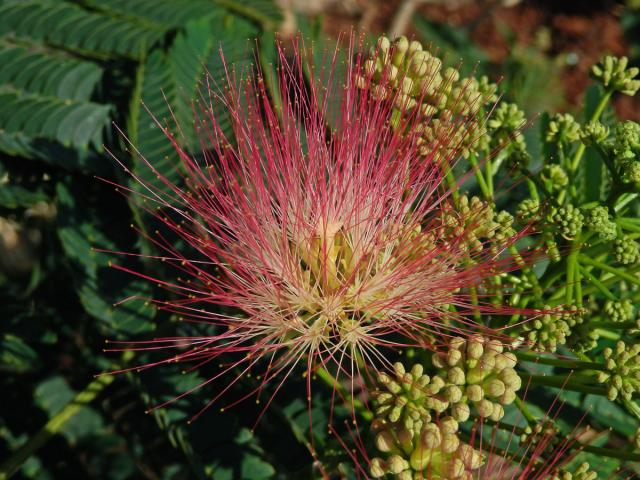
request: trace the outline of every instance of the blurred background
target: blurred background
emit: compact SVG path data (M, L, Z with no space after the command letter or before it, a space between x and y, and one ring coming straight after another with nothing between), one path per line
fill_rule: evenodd
M412 36L442 53L448 63L500 80L503 97L519 104L533 120L540 112L579 111L587 92L589 68L605 53L628 56L635 65L640 61L640 1L624 1L306 0L0 0L0 391L0 477L14 471L17 479L230 479L311 478L318 475L310 451L306 401L294 387L280 393L255 435L250 430L256 419L255 404L243 404L223 414L213 408L192 424L186 422L211 399L211 389L203 388L163 409L144 415L148 409L207 379L207 371L185 373L169 365L140 374L93 376L128 364L125 355L103 352L105 341L198 333L147 304L143 298L156 295L151 285L108 268L113 256L99 249L146 253L148 247L130 227L150 228L144 213L96 176L121 184L127 183L105 150L105 146L141 176L149 173L126 154L126 145L114 124L167 176L175 175L176 160L170 144L142 106L142 102L162 121L173 112L186 131L187 146L197 145L190 122L191 106L205 67L219 80L224 73L218 52L221 46L229 63L247 65L257 58L268 77L273 74L275 36L285 40L300 31L322 50L334 48L339 34L353 29L374 39L379 34ZM349 477L348 459L337 440L320 428L313 440L336 476ZM618 96L614 106L619 118L640 120L639 97ZM326 421L327 395L318 395L313 404L319 425ZM136 270L147 268L134 258L117 258L118 262ZM250 48L257 42L261 52L255 59Z

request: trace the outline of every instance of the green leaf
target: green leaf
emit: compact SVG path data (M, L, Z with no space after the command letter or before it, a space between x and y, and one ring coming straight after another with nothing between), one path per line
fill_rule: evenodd
M47 379L38 385L34 392L35 402L52 417L64 407L76 396L76 392L71 389L65 379L61 376L56 375ZM59 430L63 435L71 444L75 444L81 439L91 434L104 428L104 423L102 417L95 410L90 407L85 405L67 421L63 425Z
M73 147L86 148L91 144L96 148L101 148L102 138L102 133L109 123L111 106L82 101L66 100L54 97L47 97L23 92L5 87L0 88L0 131L7 135L21 135L32 138L41 138L58 142L65 146Z
M32 370L38 359L37 353L26 343L21 338L9 333L5 333L0 340L0 363L1 367L14 373L23 373Z
M112 55L136 58L140 58L145 51L161 39L166 30L150 22L137 22L129 18L106 15L84 9L79 6L62 1L32 0L24 1L6 1L0 8L0 35L12 34L18 37L41 41L51 45L77 50L89 55Z
M219 9L209 0L173 0L169 2L159 2L155 0L86 0L82 3L104 12L129 17L134 17L135 21L145 22L152 22L167 30L175 29L181 27L190 20L206 18L217 13Z
M247 39L257 34L255 27L250 23L219 10L215 17L189 22L183 33L179 34L166 57L161 51L153 51L137 71L135 88L131 103L131 112L127 124L128 137L139 152L157 171L171 182L177 184L181 183L180 170L181 162L171 143L150 114L154 116L160 124L174 133L178 142L196 152L200 149L194 127L192 102L196 99L206 70L211 76L211 84L223 87L227 84L225 67L217 49L223 47L225 63L240 71L248 65L253 56ZM162 190L166 189L162 182L137 154L133 157L133 170L139 178ZM225 107L218 103L213 106L216 119L226 134L231 135L228 113ZM146 108L140 107L141 101ZM173 123L178 122L179 128Z
M242 458L241 469L241 478L248 480L260 480L270 478L276 473L273 467L256 455L251 454L247 454Z
M137 271L141 270L141 265L112 254L98 252L93 249L102 249L112 251L132 251L133 245L122 245L122 235L118 233L117 227L125 228L128 223L126 219L114 218L110 219L104 218L105 212L98 213L91 208L87 190L69 182L58 182L57 187L58 227L58 237L71 264L78 295L83 306L88 313L100 321L104 332L113 335L130 337L138 333L151 331L154 327L153 319L156 309L146 301L151 295L151 288L148 282L126 273L110 269L110 262L117 260L119 264Z
M276 29L283 20L283 16L281 8L272 0L212 0L217 4L223 6L233 12L248 19L258 23L265 29Z
M0 63L4 66L0 72L0 84L11 84L15 89L51 97L81 101L88 101L101 78L103 72L102 68L91 62L81 61L59 53L33 51L39 48L36 44L28 49L0 42Z

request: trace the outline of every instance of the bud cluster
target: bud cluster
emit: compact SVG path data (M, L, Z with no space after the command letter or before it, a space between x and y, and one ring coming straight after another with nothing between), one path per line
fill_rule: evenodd
M493 240L498 246L514 236L514 232L512 226L514 218L507 212L503 211L496 213L492 205L476 196L470 198L466 195L461 195L456 205L449 204L443 205L441 220L444 227L444 235L449 238L461 239L460 244L470 252L477 252L482 250L484 245L488 240Z
M487 123L488 131L491 137L490 146L493 148L505 147L508 143L511 149L518 151L524 151L526 147L524 137L521 131L526 122L525 114L516 104L503 102L493 111L491 116Z
M546 313L523 324L523 329L525 333L525 337L533 350L543 352L555 352L558 345L563 345L567 343L567 338L571 335L574 328L583 323L581 312L577 307L573 306L568 309L563 311L551 312L551 307L545 306Z
M418 433L412 433L385 420L374 422L373 429L376 434L376 446L380 452L386 454L385 458L376 457L371 460L370 473L373 478L379 478L389 474L400 480L470 480L475 477L472 472L482 466L484 462L483 455L477 450L460 440L458 433L458 422L449 416L439 421L425 423Z
M580 139L581 128L574 118L571 114L566 113L564 114L555 114L550 121L545 136L546 142L569 143L574 142Z
M479 125L475 117L485 105L496 102L496 85L489 82L487 78L461 77L459 71L452 67L444 67L441 60L423 48L419 41L409 41L404 35L391 42L387 37L383 36L378 39L377 46L371 49L369 58L364 65L365 72L372 80L371 88L376 96L393 98L400 111L420 108L422 113L430 119L421 126L424 139L427 144L440 143L445 149L449 146L458 150L462 147L463 154L467 154L470 149L487 148L486 129ZM361 87L366 87L369 82L362 76L359 80ZM433 154L433 149L425 148L423 152Z
M627 236L624 236L614 241L613 248L613 256L616 262L625 265L636 264L640 259L640 245L633 239Z
M522 201L518 206L516 210L516 217L524 222L528 222L534 219L540 210L540 202L536 199L529 198Z
M393 424L399 424L414 434L420 431L423 424L431 420L431 411L439 413L445 410L448 405L435 397L445 383L438 377L432 378L425 374L422 365L416 363L408 373L402 363L398 362L394 364L394 377L384 373L380 373L377 378L380 389L372 393L375 406L375 414L378 419L383 419Z
M610 348L605 348L603 352L605 363L606 371L599 372L597 379L599 383L606 383L608 387L607 397L612 401L620 396L626 400L630 400L633 394L640 391L640 342L631 346L627 345L622 341L618 341L614 349Z
M541 178L545 183L548 187L550 191L561 191L567 186L569 182L569 178L566 172L560 165L554 164L549 164L544 167L541 172Z
M468 419L472 406L480 417L498 421L504 416L504 406L512 403L516 397L516 392L521 388L521 380L515 370L516 358L513 353L504 351L503 345L496 340L488 340L478 336L467 339L454 338L449 342L448 350L433 356L433 364L439 371L439 375L447 383L441 392L451 406L452 416L461 422Z
M590 465L584 461L573 473L565 471L556 473L550 477L550 480L596 480L598 476L597 472L590 470Z
M579 235L582 229L584 221L584 217L579 208L574 207L571 203L561 207L552 207L547 218L548 221L555 226L561 236L568 240L572 240Z
M632 121L625 121L616 125L613 143L610 147L621 175L623 181L629 183L636 183L640 182L640 124Z
M611 241L615 239L617 235L616 225L614 221L612 220L606 207L598 205L590 209L585 212L585 221L584 223L587 228L597 234L602 241Z
M609 300L605 303L604 308L604 312L608 319L614 322L623 322L628 321L633 319L633 305L630 299L625 299L618 301L613 301Z
M609 134L609 128L598 121L591 121L582 127L580 134L580 139L585 145L598 144L603 143L608 138Z
M620 92L633 97L640 88L640 80L634 79L640 71L637 67L627 68L628 64L628 57L623 57L605 56L599 64L593 66L591 72L593 77L601 83L607 89Z

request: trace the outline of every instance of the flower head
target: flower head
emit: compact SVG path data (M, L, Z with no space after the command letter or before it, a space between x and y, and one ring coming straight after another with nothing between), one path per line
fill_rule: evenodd
M144 189L141 205L170 228L196 255L189 255L158 235L150 239L164 251L163 260L180 271L178 279L151 278L171 293L171 299L156 303L184 319L211 324L211 333L203 337L158 339L152 347L174 347L178 352L166 361L210 361L224 356L226 365L216 377L232 372L237 379L262 364L264 383L279 377L278 386L299 364L309 373L320 367L331 370L336 377L349 378L359 369L389 364L380 349L409 345L429 346L437 335L463 334L480 328L470 314L505 313L502 308L484 300L481 288L487 278L517 266L504 252L516 239L516 233L493 235L485 230L500 227L500 223L478 225L486 215L473 211L474 203L459 208L450 198L451 190L442 182L446 171L465 147L462 141L437 139L426 145L419 126L430 119L419 109L404 108L398 98L375 94L389 81L384 73L366 71L363 57L352 45L346 75L340 82L323 82L312 78L309 88L303 72L310 70L303 47L296 46L292 61L279 49L279 87L284 94L279 109L272 106L261 75L236 85L232 71L228 75L229 85L222 91L211 86L199 99L195 123L204 150L197 156L185 150L167 128L162 127L182 161L185 185L173 184L154 168L154 159L142 159L161 180L160 185L141 182ZM222 102L230 114L233 136L226 136L213 113L213 105ZM467 240L482 228L483 234L470 249ZM336 114L330 100L339 92L342 99ZM457 215L456 227L451 229L452 218ZM338 118L330 129L329 118Z

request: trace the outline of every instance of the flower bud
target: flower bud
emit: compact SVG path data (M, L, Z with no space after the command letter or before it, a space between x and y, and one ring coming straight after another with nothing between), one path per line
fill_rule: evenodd
M382 431L376 435L375 440L376 447L379 451L384 452L389 452L393 449L394 445L394 440L393 436L391 432L387 430Z
M404 459L398 455L391 455L388 460L388 471L393 474L398 474L405 470L409 468L409 463Z
M463 395L462 389L454 385L445 388L444 392L444 396L446 400L450 403L456 403L460 401Z
M466 392L468 399L473 402L477 402L483 399L484 397L484 392L481 386L476 384L477 385L471 385L467 387Z
M500 396L504 394L506 389L505 384L501 381L497 379L493 379L486 383L484 389L485 393L490 396L495 398Z
M375 478L379 478L383 477L386 473L386 467L387 467L385 463L382 459L378 458L373 458L371 461L370 468L369 470L372 477Z
M475 404L477 410L480 417L485 418L490 417L493 412L494 406L493 402L486 399L484 399Z
M482 343L474 341L470 341L467 346L467 358L478 359L482 356L484 352L484 348Z
M467 421L470 416L470 410L469 406L465 403L457 403L451 407L451 411L452 415L457 421L462 422Z
M446 454L455 452L459 448L460 441L457 436L457 435L449 433L444 433L442 437L442 442L440 448L441 452Z
M460 367L454 367L448 371L448 379L452 384L457 385L465 385L465 373Z
M457 479L461 477L465 472L465 468L464 464L462 460L458 458L454 458L449 464L448 469L448 478L453 479Z

